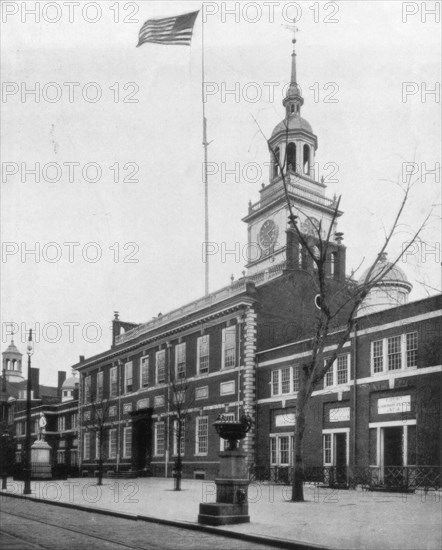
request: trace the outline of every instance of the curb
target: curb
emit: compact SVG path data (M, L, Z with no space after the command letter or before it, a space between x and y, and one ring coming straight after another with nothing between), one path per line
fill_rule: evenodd
M0 496L4 496L68 508L126 519L134 521L141 521L185 529L203 532L219 536L251 542L279 548L283 548L293 550L338 550L334 547L328 546L322 546L312 543L307 543L299 541L292 541L285 539L272 538L260 535L230 531L222 527L216 527L203 525L191 522L176 520L171 520L122 512L101 508L93 508L79 504L47 500L26 495L10 493L6 491L0 490Z

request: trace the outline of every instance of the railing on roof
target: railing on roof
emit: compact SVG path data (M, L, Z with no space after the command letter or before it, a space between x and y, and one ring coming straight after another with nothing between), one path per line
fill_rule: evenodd
M222 301L228 298L245 292L246 288L246 283L250 280L242 278L225 287L206 296L189 303L166 314L161 315L152 319L151 321L141 324L134 328L116 337L116 344L121 344L157 328L161 327L169 323L187 315L195 312Z
M336 205L336 201L309 190L303 187L298 185L292 181L287 181L287 187L289 192L297 196L333 209ZM264 197L262 201L259 201L253 204L249 205L249 214L259 210L261 207L266 205L274 196L276 192L283 188L283 182L282 179L278 182L277 182L269 195Z
M148 322L141 324L134 328L116 337L116 344L121 344L138 337L150 331L163 326L184 316L195 312L214 304L219 303L228 298L245 292L247 283L253 283L257 285L264 283L280 275L286 267L286 262L281 262L267 269L253 275L244 277L233 282L229 285L202 298L198 299L168 313L157 317Z

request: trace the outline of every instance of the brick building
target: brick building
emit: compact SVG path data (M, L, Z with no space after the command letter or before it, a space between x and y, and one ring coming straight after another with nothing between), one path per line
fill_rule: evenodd
M54 468L54 473L61 472L73 475L77 474L78 455L77 450L78 388L78 378L74 377L66 379L65 371L58 371L58 386L50 386L39 384L39 368L31 368L31 443L38 439L39 421L42 412L47 422L45 430L45 439L51 447L51 463ZM22 371L22 355L13 340L3 354L2 390L1 395L1 421L7 429L14 437L15 459L16 466L15 473L19 478L24 458L26 431L26 417L27 383Z
M215 477L221 443L212 425L221 412L236 418L241 408L253 418L253 427L241 444L256 475L276 479L289 478L292 461L293 419L299 362L309 352L309 341L315 321L314 263L289 227L287 197L296 211L298 227L313 246L318 243L318 231L335 236L327 250L327 282L331 293L356 282L346 278L346 251L338 224L337 200L327 197L323 178L318 178L314 169L318 140L309 122L300 116L304 100L296 80L296 54L292 54L290 84L283 102L285 118L274 128L269 143L271 149L269 180L260 190L260 201L250 205L244 218L248 233L248 265L242 278L217 291L143 324L122 322L115 314L111 349L81 361L72 367L80 373L79 422L79 460L82 473L94 472L102 458L105 471L130 471L135 475L170 475L180 448L185 477ZM438 353L440 308L439 297L408 303L411 286L402 270L396 267L373 290L360 310L357 328L311 401L305 445L305 460L311 477L344 486L357 477L372 484L382 485L395 468L420 467L419 476L434 470L440 459L439 420L436 409L440 380L440 357ZM178 443L176 435L177 423L184 419L184 435ZM337 333L345 319L344 310L331 329ZM184 403L185 419L177 414L177 402ZM280 163L284 163L287 174L285 184L280 172Z
M440 482L441 447L440 443L441 361L440 337L442 326L442 301L440 295L395 307L381 310L358 318L356 329L319 388L313 393L307 416L307 427L304 439L304 457L308 477L345 486L352 482L379 486L399 484L398 477L408 476L413 483L427 482L431 485ZM257 422L256 443L261 452L256 455L257 475L263 479L288 480L291 474L295 404L298 385L298 370L309 349L308 340L257 352ZM334 348L331 340L329 351Z

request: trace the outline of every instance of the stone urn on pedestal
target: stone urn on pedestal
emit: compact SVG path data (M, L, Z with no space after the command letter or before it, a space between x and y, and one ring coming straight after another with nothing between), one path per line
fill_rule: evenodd
M215 479L216 489L216 503L201 503L197 522L208 525L222 525L249 522L250 518L248 511L248 488L249 482L246 461L246 454L238 449L238 441L244 438L251 427L252 423L251 419L247 414L242 414L239 421L226 420L222 414L213 424L220 437L228 441L228 447L226 451L220 453L220 462L219 477Z

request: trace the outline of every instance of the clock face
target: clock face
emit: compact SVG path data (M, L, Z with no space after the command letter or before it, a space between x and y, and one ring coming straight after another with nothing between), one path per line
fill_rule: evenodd
M259 237L260 243L263 248L267 248L276 243L278 235L278 229L274 221L268 218L263 224L259 232Z

